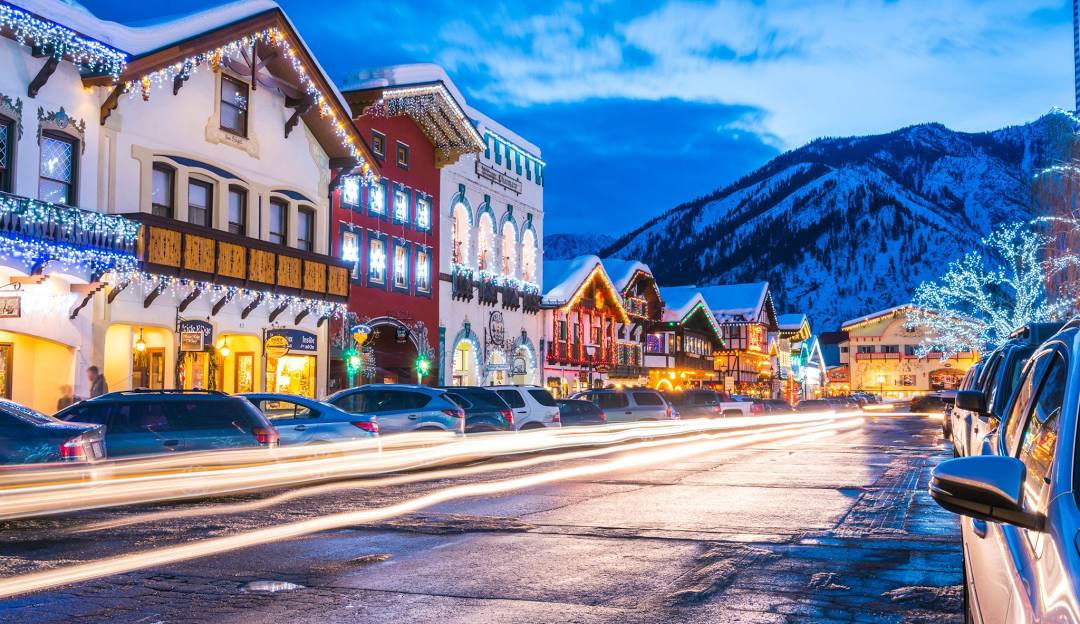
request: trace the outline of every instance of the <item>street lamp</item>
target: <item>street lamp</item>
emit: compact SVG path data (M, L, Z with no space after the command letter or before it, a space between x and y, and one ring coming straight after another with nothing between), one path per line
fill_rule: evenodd
M885 382L885 375L878 375L879 395L884 398L883 394L883 389Z
M586 345L585 349L588 361L587 363L588 369L588 389L592 390L593 384L593 371L595 367L595 356L597 348L595 345Z

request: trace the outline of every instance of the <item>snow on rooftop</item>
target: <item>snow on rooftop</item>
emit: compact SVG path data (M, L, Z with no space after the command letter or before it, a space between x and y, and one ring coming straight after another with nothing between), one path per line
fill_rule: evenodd
M698 288L690 286L682 287L660 287L659 291L665 304L663 320L675 322L681 321L699 303L708 307Z
M343 90L347 91L442 82L461 105L466 115L475 122L539 158L542 154L538 147L471 106L443 68L434 63L417 63L413 64L394 65L358 71L344 81Z
M575 294L595 268L600 267L603 271L603 266L599 258L594 255L583 255L569 260L547 261L543 262L543 295L542 302L547 305L559 306L567 303Z
M606 258L601 261L607 273L615 287L620 293L627 287L637 271L641 271L650 275L652 275L651 269L644 263L637 261L616 259L614 258Z
M778 315L777 322L779 329L796 331L802 328L803 323L807 322L807 318L805 314L794 313L790 314Z
M701 293L710 308L719 321L749 321L757 318L764 305L768 291L768 282L757 282L753 283L710 286L700 287Z
M912 307L910 303L903 304L882 310L873 312L858 318L846 321L841 325L841 329L845 329L850 326L874 319L891 315L904 311Z

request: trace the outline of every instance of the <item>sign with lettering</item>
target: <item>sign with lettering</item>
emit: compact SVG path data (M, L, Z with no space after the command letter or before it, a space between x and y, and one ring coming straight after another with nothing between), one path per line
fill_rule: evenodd
M287 353L314 354L318 351L317 335L303 330L291 329L271 329L266 332L266 338L264 348L268 349L267 355L272 357L282 357L280 356L271 356L269 351L272 341L276 350L285 345Z
M492 167L481 163L478 158L475 162L475 169L478 177L499 185L517 194L521 194L522 190L522 184L520 179L506 174Z
M206 321L194 319L195 320L180 320L177 327L180 338L180 351L185 352L196 352L205 350L208 345L213 343L213 336L214 330L212 324Z
M17 296L5 296L0 298L0 318L17 318L21 317L21 297Z

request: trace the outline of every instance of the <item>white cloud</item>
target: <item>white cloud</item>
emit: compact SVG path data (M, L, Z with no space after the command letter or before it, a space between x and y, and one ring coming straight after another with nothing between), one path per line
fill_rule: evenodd
M514 20L506 14L494 16L487 23L500 25L500 36L487 38L464 23L443 31L445 47L440 61L452 68L480 69L492 82L472 97L521 104L574 101L591 97L682 98L687 100L756 106L768 112L768 118L755 122L793 146L817 136L884 132L912 123L937 120L957 129L976 131L1029 120L1056 106L1072 107L1072 82L1070 8L1060 0L938 0L843 0L758 2L727 0L703 3L671 1L652 12L609 23L571 3L558 6L550 14ZM652 61L644 64L631 62L642 53Z

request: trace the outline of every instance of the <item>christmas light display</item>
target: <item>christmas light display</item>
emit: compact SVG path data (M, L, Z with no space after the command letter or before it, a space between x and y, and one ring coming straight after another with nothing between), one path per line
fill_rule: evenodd
M139 271L133 271L128 273L118 272L112 283L130 283L138 287L144 296L155 290L160 290L162 295L167 294L176 301L182 300L196 290L200 291L215 302L224 300L226 306L236 300L245 305L250 304L260 297L267 309L277 309L283 306L290 312L294 314L305 312L314 318L342 318L346 312L345 306L339 303L279 293L270 292L172 276L165 276Z
M296 48L288 40L285 33L276 27L269 27L255 33L249 34L213 49L204 51L129 81L125 87L130 96L139 93L144 100L148 100L152 91L165 86L171 89L175 78L187 79L199 70L208 67L216 71L223 62L242 60L256 42L276 49L288 60L306 93L312 98L321 117L329 120L337 136L360 166L364 175L370 175L370 171L355 137L355 131L350 132L352 121L338 117L331 105L331 100L320 90L302 62Z
M61 268L66 272L85 272L91 274L101 274L111 271L133 271L139 263L132 252L104 250L41 239L16 236L0 235L0 260L18 260L31 267L48 263L52 266Z
M0 195L0 219L7 217L16 217L23 226L39 226L59 227L67 233L77 233L81 236L104 236L112 238L116 243L133 246L137 239L140 226L138 222L119 215L111 215L48 203L29 198L5 195Z
M942 278L923 283L917 288L912 307L906 312L907 322L916 329L925 329L925 337L915 351L920 358L939 350L943 358L962 352L992 348L1004 342L1012 332L1030 323L1056 321L1072 313L1080 299L1076 292L1063 287L1049 291L1058 276L1068 269L1080 266L1080 256L1067 251L1048 259L1047 249L1055 239L1039 231L1043 219L1025 223L1014 223L999 227L981 241L983 245L951 263Z
M381 99L365 110L364 114L379 117L391 117L399 115L408 115L418 123L428 137L432 139L433 146L445 156L458 152L480 152L484 147L483 140L470 121L442 84L414 87L404 87L384 90ZM456 126L457 130L451 127L451 122Z
M6 3L0 3L0 28L12 30L13 37L19 44L32 46L57 59L67 58L79 68L92 72L108 75L117 80L126 66L127 56L123 53L99 42L82 36L67 28L38 18L27 12Z

